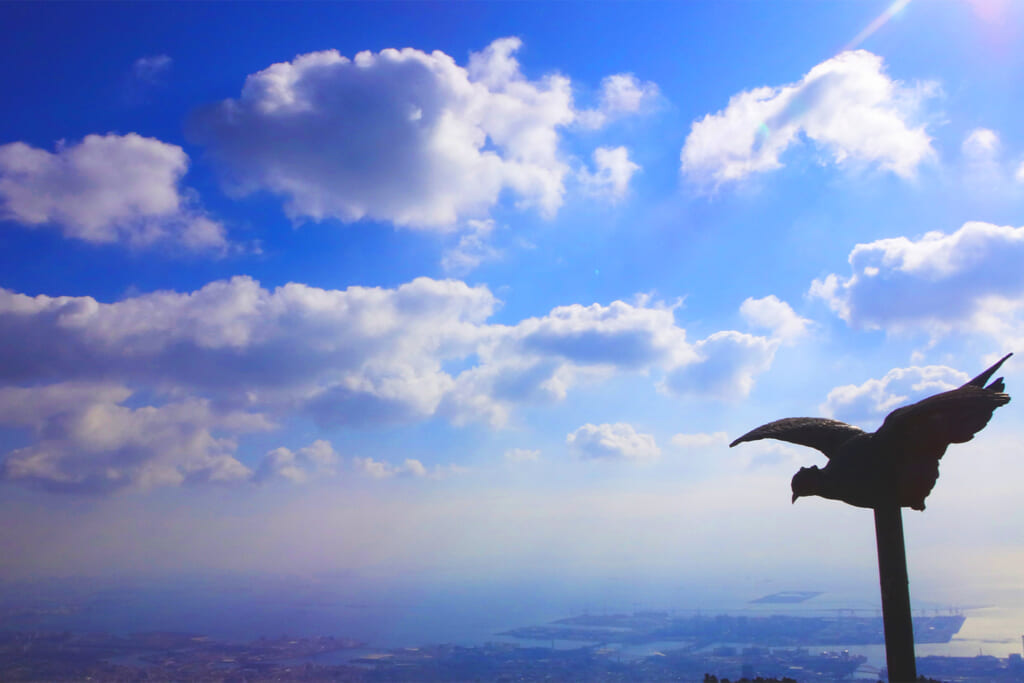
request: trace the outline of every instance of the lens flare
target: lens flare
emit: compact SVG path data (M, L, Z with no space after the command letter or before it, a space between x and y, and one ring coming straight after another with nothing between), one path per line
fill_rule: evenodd
M912 0L895 0L892 4L870 23L849 42L842 49L842 51L853 50L907 6Z

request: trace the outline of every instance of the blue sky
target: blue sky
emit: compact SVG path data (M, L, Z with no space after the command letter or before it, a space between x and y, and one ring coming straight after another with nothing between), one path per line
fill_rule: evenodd
M1024 122L1024 9L1012 2L907 3L7 4L0 7L7 36L0 46L9 99L0 113L0 501L1 576L201 571L418 573L465 577L655 575L719 581L870 579L874 558L868 513L817 499L790 505L789 477L820 454L768 442L729 451L727 443L753 426L789 415L829 415L873 429L891 408L961 383L1024 340ZM977 442L950 449L927 514L907 514L914 579L935 595L1012 584L1022 554L1015 505L1021 423L1011 403ZM1005 368L1011 395L1020 374L1013 360Z

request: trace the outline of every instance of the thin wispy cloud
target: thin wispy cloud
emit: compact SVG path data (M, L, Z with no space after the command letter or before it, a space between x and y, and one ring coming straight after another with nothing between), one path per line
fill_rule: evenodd
M173 61L171 57L165 54L157 54L159 55L146 56L138 58L132 65L132 73L139 80L146 83L156 83L163 79L170 71L172 67Z

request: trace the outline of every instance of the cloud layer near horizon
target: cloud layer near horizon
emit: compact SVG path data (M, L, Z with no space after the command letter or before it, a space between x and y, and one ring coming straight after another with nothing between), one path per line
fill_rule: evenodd
M647 301L562 306L510 326L486 322L500 303L485 286L471 286L459 281L421 278L392 289L369 287L328 290L292 283L269 291L249 277L215 281L191 293L157 292L103 304L90 297L28 296L0 289L0 351L7 360L0 372L11 405L39 405L31 420L5 410L6 420L35 430L37 445L7 457L6 478L63 483L68 488L97 489L111 457L135 464L103 485L111 488L144 482L179 483L202 478L194 472L218 465L217 479L250 477L249 468L234 460L234 437L246 431L265 430L293 415L304 415L330 427L417 421L437 416L458 423L477 420L499 427L518 403L562 400L583 377L593 381L621 373L652 373L668 393L733 398L747 394L757 374L769 367L779 339L726 330L691 344L675 321L674 308ZM263 475L299 479L294 454L279 452L264 464ZM149 424L173 425L180 437L148 446ZM101 428L126 436L116 443L91 442L84 436ZM792 311L784 302L766 300L770 309L792 324ZM129 407L125 401L143 391L155 404ZM445 370L448 361L472 362L458 373ZM155 462L172 463L158 476L146 469ZM75 410L60 407L75 396ZM92 432L79 427L92 420Z

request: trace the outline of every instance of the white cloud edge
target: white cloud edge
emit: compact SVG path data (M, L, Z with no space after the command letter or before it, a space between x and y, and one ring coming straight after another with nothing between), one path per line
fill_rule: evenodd
M211 218L197 202L194 192L182 187L181 181L188 169L189 159L181 147L133 133L123 135L109 133L105 135L89 134L77 143L58 142L53 153L18 141L0 146L0 218L28 227L55 226L67 237L97 244L117 243L139 248L173 244L188 250L224 253L229 245L223 224Z
M886 76L882 59L868 51L858 50L839 54L813 67L800 81L777 87L760 87L735 94L724 109L694 122L680 153L681 172L698 184L715 187L783 167L781 155L804 138L813 142L838 165L873 164L904 178L912 178L919 164L937 157L923 125L914 127L911 122L922 102L938 90L937 84L925 82L909 87Z

